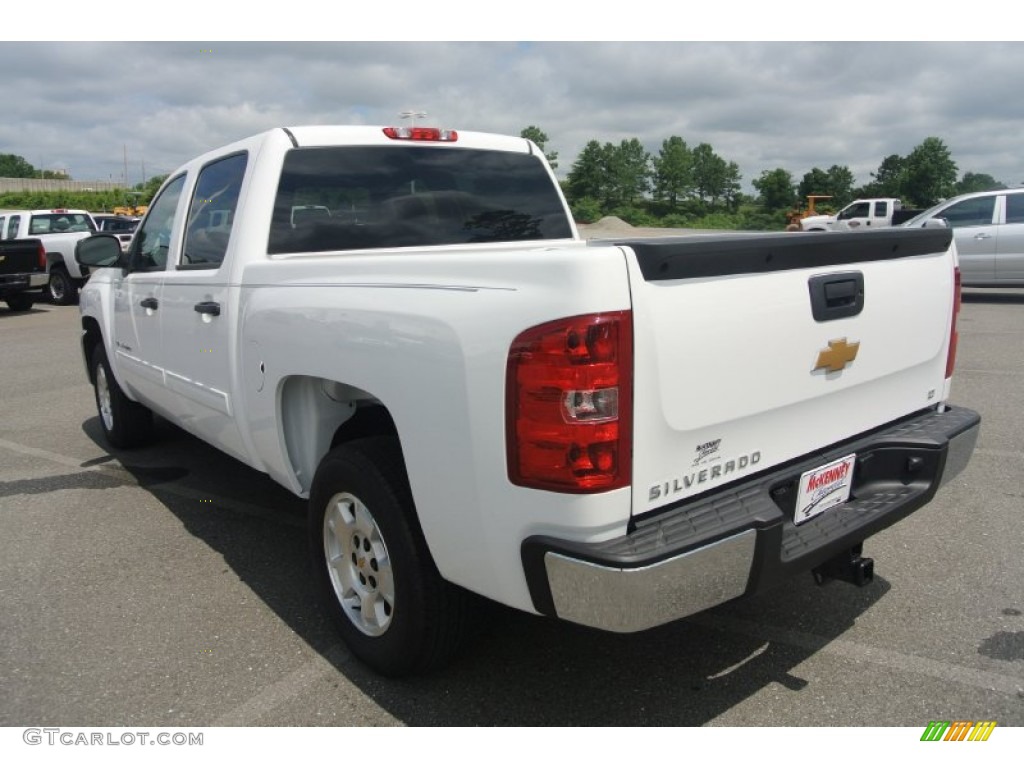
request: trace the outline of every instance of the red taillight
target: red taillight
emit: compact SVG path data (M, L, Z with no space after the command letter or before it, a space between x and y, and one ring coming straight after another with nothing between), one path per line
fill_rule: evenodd
M629 310L568 318L540 325L525 331L514 340L509 351L506 392L507 459L509 478L516 485L572 493L593 493L625 487L631 483L632 441L632 319Z
M951 324L949 348L948 348L945 378L950 378L954 370L958 339L957 325L957 321L961 306L961 275L959 267L954 268L953 308Z
M47 266L46 253L44 245L40 242L38 246L37 256L38 258L38 265L41 271L46 271Z
M457 131L444 129L423 127L387 127L382 130L386 136L392 139L399 140L453 142L458 140Z

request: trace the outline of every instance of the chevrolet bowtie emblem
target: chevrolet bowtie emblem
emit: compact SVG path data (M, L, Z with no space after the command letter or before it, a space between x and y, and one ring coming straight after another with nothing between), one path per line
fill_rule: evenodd
M830 340L828 348L820 351L813 372L823 369L828 373L833 373L843 370L845 366L856 358L861 342L847 343L846 337L841 339Z

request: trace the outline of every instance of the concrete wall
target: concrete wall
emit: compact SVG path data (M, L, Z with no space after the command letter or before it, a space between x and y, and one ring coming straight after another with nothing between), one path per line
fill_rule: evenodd
M48 179L18 178L0 178L0 193L9 192L69 191L73 192L125 190L124 183L111 181L83 181Z

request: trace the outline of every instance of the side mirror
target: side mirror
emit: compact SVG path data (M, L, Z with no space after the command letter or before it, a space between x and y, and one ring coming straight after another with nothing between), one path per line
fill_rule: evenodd
M75 259L81 265L91 267L114 267L123 266L121 245L116 236L107 234L98 234L78 241L75 248Z
M923 228L938 228L945 229L949 228L949 224L946 219L937 217L928 219L922 224Z

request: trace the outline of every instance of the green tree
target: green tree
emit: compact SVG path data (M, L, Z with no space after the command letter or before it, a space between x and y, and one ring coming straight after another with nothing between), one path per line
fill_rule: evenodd
M1003 189L1007 189L1006 185L996 180L989 174L969 172L965 172L963 176L956 186L955 193L962 194L973 192L980 192Z
M815 167L805 175L798 186L797 195L802 200L811 195L827 195L832 197L831 205L841 207L852 200L854 196L853 192L855 179L851 170L846 166L833 165L827 171Z
M957 181L957 165L953 160L950 152L942 140L936 137L928 137L909 154L905 161L905 173L901 197L907 197L913 204L925 207L930 206L954 194Z
M735 213L738 209L743 197L741 193L741 184L742 176L737 163L731 161L726 163L722 189L722 198L729 209Z
M759 177L751 182L755 189L759 192L762 204L768 211L786 210L792 207L795 201L795 185L791 173L781 168L770 171L763 171Z
M877 171L871 174L874 180L859 191L860 195L866 197L900 197L904 195L906 168L906 159L895 153L884 158Z
M855 182L855 176L848 166L832 165L827 172L829 193L833 198L834 204L841 207L854 199L853 191Z
M797 194L800 199L804 199L811 195L831 195L829 177L827 172L817 167L813 167L809 172L805 173L801 181L798 186Z
M714 205L725 196L728 183L729 167L725 160L716 154L710 144L702 143L696 146L693 151L693 166L694 186L697 197L702 201L708 202Z
M163 182L168 178L169 174L164 174L151 177L144 182L135 185L134 190L139 193L137 202L133 202L133 204L148 205L155 196Z
M693 156L685 141L681 137L673 136L664 141L658 155L653 158L653 190L655 200L667 202L671 208L675 208L680 200L692 196L694 187L693 170Z
M546 151L546 145L549 139L546 133L536 126L531 125L521 131L520 136L525 139L533 141L544 154L548 162L552 169L556 169L558 165L557 161L558 153Z
M39 176L39 172L21 156L12 154L0 154L0 177L13 178L33 178Z
M602 206L606 203L608 196L608 154L605 148L596 140L591 140L586 145L577 158L566 180L569 200L574 201L589 198L600 202Z
M608 159L608 170L610 174L610 195L609 202L614 205L632 205L650 189L650 156L637 138L621 141L618 147L606 143L604 150Z

